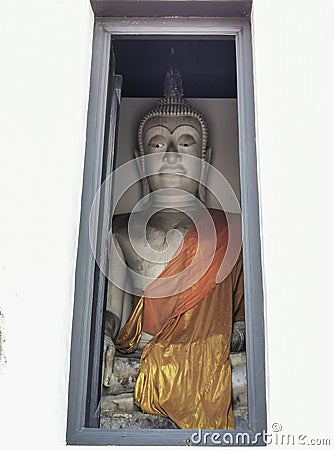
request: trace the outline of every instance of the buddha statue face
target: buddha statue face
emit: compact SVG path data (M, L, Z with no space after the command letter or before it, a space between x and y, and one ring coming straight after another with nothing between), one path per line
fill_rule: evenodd
M138 135L139 152L135 152L137 156L154 155L154 158L146 158L138 164L141 177L144 197L150 192L165 189L170 189L175 193L175 189L197 195L205 203L205 190L203 182L206 176L203 161L209 162L210 156L210 150L208 146L208 133L206 121L202 114L183 97L183 86L181 76L175 64L174 53L172 49L170 66L167 72L164 85L164 95L152 109L146 113L139 124ZM175 194L170 194L180 196L182 192Z
M195 195L198 190L198 181L201 176L203 150L202 147L202 128L200 123L196 117L181 115L173 116L164 115L151 117L147 120L143 129L142 137L144 154L149 155L153 154L157 156L148 160L147 172L155 174L148 177L149 186L151 191L155 191L159 189L172 188L183 190ZM188 158L187 155L192 156L196 158Z

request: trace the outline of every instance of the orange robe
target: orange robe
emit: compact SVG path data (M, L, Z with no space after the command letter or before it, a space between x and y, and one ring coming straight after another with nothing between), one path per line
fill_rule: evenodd
M144 296L137 303L128 321L120 332L115 342L117 350L128 354L136 349L140 340L142 330L155 335L143 350L134 395L136 403L144 412L167 416L183 429L233 429L235 424L232 407L230 347L233 320L244 320L242 259L241 253L231 272L220 283L216 285L216 275L226 252L228 233L226 218L223 212L212 210L210 212L215 224L217 240L216 252L209 269L194 285L182 292L165 298L150 298L149 294L155 292L155 281L148 287ZM178 272L188 266L196 253L197 231L192 227L185 236L182 248L171 261L159 277L167 277Z

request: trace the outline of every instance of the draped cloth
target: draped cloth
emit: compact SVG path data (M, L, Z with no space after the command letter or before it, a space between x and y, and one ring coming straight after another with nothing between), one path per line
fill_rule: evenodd
M155 281L148 286L143 297L138 299L131 315L115 340L116 349L125 353L136 351L143 330L154 337L147 343L142 352L138 377L136 382L134 396L136 403L144 412L167 416L182 429L233 429L235 424L232 408L230 347L233 321L244 320L242 257L240 253L231 271L227 273L222 282L216 284L217 274L226 253L229 233L228 226L237 226L234 219L227 222L225 213L215 210L210 210L216 230L216 250L210 266L197 282L184 291L166 297L156 298ZM193 261L197 246L197 229L192 225L184 238L182 248L178 251L158 278L168 277L181 271Z

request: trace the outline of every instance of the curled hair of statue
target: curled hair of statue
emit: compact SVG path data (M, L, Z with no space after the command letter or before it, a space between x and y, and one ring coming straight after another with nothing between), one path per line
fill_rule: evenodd
M208 143L208 128L206 120L202 113L192 106L187 99L183 98L184 92L182 78L177 66L175 59L175 53L173 48L171 52L170 60L164 83L164 97L160 99L156 105L144 115L143 119L140 121L138 131L138 143L140 156L144 156L143 137L143 132L146 122L153 117L178 116L188 116L196 118L200 124L202 133L202 158L205 159Z

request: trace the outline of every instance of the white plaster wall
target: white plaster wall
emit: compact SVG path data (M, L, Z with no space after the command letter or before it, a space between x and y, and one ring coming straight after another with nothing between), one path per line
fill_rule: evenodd
M68 371L75 260L79 218L89 74L92 21L88 0L56 1L20 0L14 9L9 1L1 5L0 32L1 54L0 91L1 105L0 164L1 221L0 244L0 304L5 317L5 354L7 362L0 376L0 448L47 449L65 447ZM331 29L334 5L330 0L280 0L254 0L254 39L256 86L257 139L259 160L264 268L265 273L269 404L269 423L280 422L286 432L326 438L332 434L333 370L331 351L333 340L333 278L332 273L334 220L332 210L333 146L332 141L334 68L331 55L334 51Z
M74 276L81 194L93 18L88 0L20 0L16 2L2 2L0 20L0 98L1 122L0 145L0 193L1 197L0 222L0 303L4 319L6 365L2 368L0 378L0 449L5 450L13 447L21 449L50 449L65 445L70 336L73 301Z
M319 438L333 435L333 420L334 391L331 385L334 377L334 364L331 356L334 339L333 328L333 266L334 244L333 179L334 157L333 135L334 113L334 50L333 27L334 3L329 0L280 0L254 0L253 15L254 51L255 55L257 140L259 165L265 283L266 287L269 423L280 422L284 431Z

